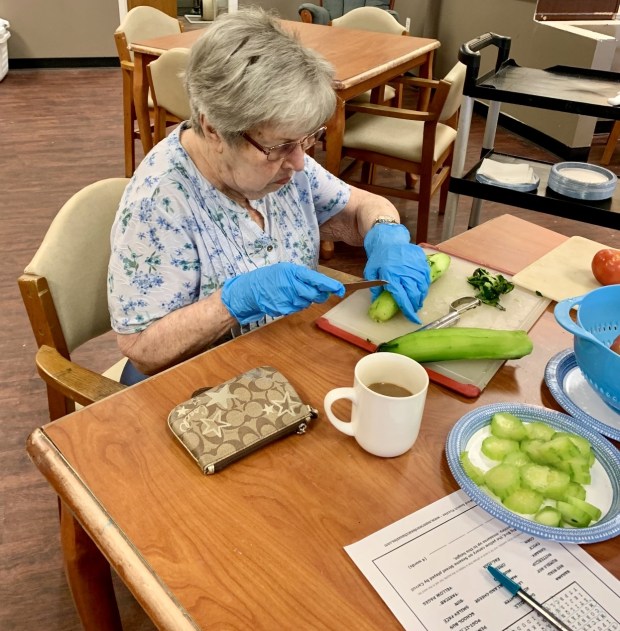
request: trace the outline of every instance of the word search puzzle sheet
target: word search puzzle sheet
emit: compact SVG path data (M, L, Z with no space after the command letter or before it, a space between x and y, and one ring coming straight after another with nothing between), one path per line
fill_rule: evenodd
M553 626L521 600L499 584L486 569L487 564L494 565L522 585L523 589L574 631L620 631L620 582L579 546L539 539L516 530L493 517L480 508L462 491L458 491L344 549L380 595L407 631L553 631Z

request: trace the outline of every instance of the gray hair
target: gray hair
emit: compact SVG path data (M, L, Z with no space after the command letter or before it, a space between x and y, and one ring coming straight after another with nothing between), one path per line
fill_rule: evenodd
M219 16L192 48L185 80L190 101L192 126L197 133L202 135L200 120L201 114L228 144L237 144L242 133L265 125L311 132L321 126L334 112L336 98L332 85L333 67L317 53L301 45L294 35L284 30L273 16L259 8L246 8L236 12Z

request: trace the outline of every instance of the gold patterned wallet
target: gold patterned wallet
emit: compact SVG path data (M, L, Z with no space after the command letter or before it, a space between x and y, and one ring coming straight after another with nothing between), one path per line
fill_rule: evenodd
M283 436L294 433L304 434L309 422L317 416L317 411L303 403L290 382L275 367L263 366L252 369L217 386L197 393L189 400L175 406L168 416L168 426L205 474L213 474L238 459Z

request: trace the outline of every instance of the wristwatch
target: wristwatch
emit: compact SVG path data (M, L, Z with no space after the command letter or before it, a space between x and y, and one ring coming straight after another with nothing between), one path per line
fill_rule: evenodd
M373 227L378 224L393 224L400 225L400 222L395 219L391 216L387 215L379 215L374 221L372 225L372 227Z

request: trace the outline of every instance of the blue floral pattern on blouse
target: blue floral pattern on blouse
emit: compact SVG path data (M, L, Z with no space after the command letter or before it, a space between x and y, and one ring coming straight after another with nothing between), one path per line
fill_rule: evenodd
M175 310L209 295L222 286L227 279L262 266L284 261L317 268L320 243L319 226L342 210L348 201L350 192L349 186L331 174L310 157L306 155L304 170L296 173L290 182L277 191L251 203L264 218L264 230L249 217L248 211L220 192L202 176L180 143L179 127L146 156L126 188L111 232L111 255L108 273L108 298L112 327L117 333L128 334L143 330L152 322Z

